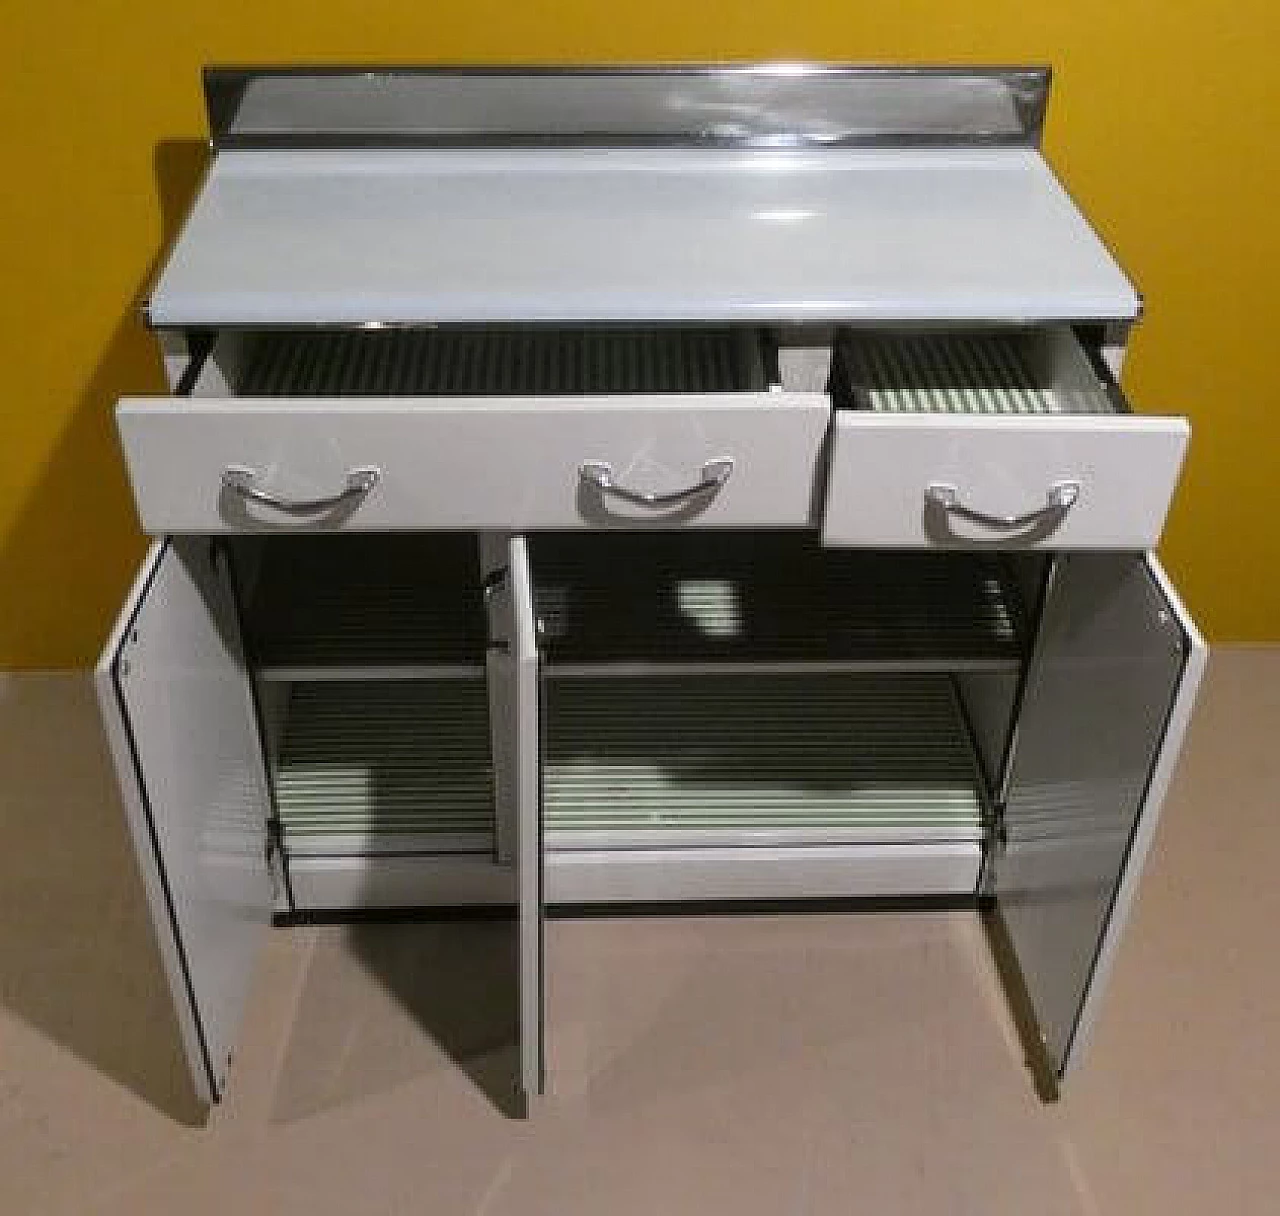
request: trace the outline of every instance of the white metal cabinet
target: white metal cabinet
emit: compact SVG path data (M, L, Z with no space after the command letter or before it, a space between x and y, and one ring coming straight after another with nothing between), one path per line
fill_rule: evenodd
M1204 665L1204 644L1146 549L1158 537L1187 439L1184 421L1131 416L1102 365L1138 314L1138 299L1035 149L1048 80L1036 71L818 71L800 85L774 73L696 71L575 76L570 92L612 99L566 138L552 74L215 72L208 85L218 161L150 304L164 337L175 397L124 400L118 420L144 528L161 536L99 667L103 711L198 1090L220 1095L258 939L269 912L450 905L510 907L517 930L519 1089L530 1099L546 1088L543 917L551 904L948 895L999 909L1056 1077L1077 1062L1095 1015ZM655 356L606 383L557 389L543 327L573 327L574 367L619 323ZM664 363L672 334L727 326L754 371L694 387ZM481 345L427 389L407 373L439 327L468 326ZM317 643L291 656L262 649L266 587L285 588L275 619ZM255 340L293 369L266 392L249 366ZM475 562L442 561L441 530L467 534ZM322 152L306 144L366 140L436 146ZM1010 384L983 362L1012 342L1021 369ZM427 587L465 610L442 613L408 589ZM548 142L544 148L443 148L442 144ZM558 137L529 130L530 113L552 114ZM493 192L496 175L517 175L525 189Z

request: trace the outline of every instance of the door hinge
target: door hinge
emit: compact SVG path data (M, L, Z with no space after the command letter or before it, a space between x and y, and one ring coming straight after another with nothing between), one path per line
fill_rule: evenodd
M992 845L1002 853L1006 848L1008 842L1006 808L1002 801L993 807L992 824Z
M510 652L510 640L499 636L494 620L495 598L507 589L509 581L509 567L503 566L492 570L482 579L481 588L483 602L486 612L487 644L489 649L502 653Z
M992 804L987 829L987 834L982 856L978 886L979 895L991 894L994 882L996 861L1005 852L1007 845L1007 826L1004 802Z
M278 819L268 819L265 826L264 857L271 882L273 899L279 900L284 893L283 867L284 863L284 850L283 827Z

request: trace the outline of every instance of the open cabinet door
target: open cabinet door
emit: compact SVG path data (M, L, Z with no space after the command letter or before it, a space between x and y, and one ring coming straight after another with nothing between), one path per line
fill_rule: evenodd
M265 849L269 801L257 726L225 561L205 538L160 542L152 548L95 671L99 701L161 953L197 1093L206 1103L219 1100L247 997L252 970L272 913L272 886Z
M996 850L988 883L1017 963L1050 1066L1060 1081L1084 1051L1176 761L1207 656L1206 646L1154 559L1137 554L1088 553L1058 557L1050 575L1038 643L1028 676L1006 791L1003 842Z
M525 537L486 536L481 547L490 635L487 668L490 691L499 859L514 867L516 881L519 1065L518 1086L526 1112L545 1086L544 1016L545 1012L543 853L541 790L541 727L539 659L531 574Z

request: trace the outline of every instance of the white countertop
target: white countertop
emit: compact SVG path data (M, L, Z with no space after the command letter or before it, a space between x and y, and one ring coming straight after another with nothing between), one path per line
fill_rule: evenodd
M1140 308L1136 293L1039 154L1026 148L888 150L513 150L225 151L217 158L149 303L155 325L435 322L1071 320L1133 318Z

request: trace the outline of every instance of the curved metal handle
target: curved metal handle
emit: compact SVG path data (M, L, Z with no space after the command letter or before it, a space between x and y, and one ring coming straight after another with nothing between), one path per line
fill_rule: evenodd
M222 473L221 483L224 488L244 498L290 514L314 514L334 509L347 503L357 503L365 498L381 478L381 470L375 467L362 467L349 470L346 475L346 486L335 494L314 499L288 499L263 489L257 484L259 475L257 471L245 466L229 466Z
M925 490L925 502L939 507L947 513L995 530L1007 531L1024 529L1046 520L1060 517L1077 502L1081 491L1080 482L1072 480L1054 482L1050 488L1046 505L1017 515L997 515L978 510L961 503L957 486L947 483L930 483Z
M667 493L652 493L635 490L618 484L615 480L612 465L602 461L585 461L578 467L581 480L604 494L612 494L633 504L652 509L661 509L686 503L719 490L728 481L735 463L728 457L705 462L702 467L700 479L697 484Z

